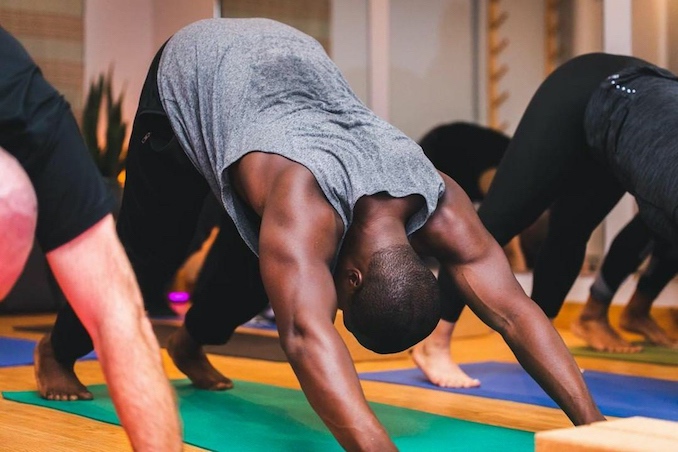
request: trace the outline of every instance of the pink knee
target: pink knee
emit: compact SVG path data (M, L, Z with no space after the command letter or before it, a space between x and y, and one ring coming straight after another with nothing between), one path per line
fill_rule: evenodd
M37 199L32 185L27 175L17 160L0 147L0 261L3 265L0 269L0 300L4 299L15 283L22 271L33 244L37 217Z

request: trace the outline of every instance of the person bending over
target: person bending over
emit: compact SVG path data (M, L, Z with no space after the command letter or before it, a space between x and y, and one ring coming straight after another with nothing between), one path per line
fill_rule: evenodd
M605 257L590 289L590 295L578 317L571 325L572 332L586 341L588 345L599 351L619 353L635 353L642 350L642 346L630 343L620 336L611 326L609 320L609 309L614 295L626 278L638 268L648 256L651 256L648 265L639 278L634 292L622 312L620 318L621 329L643 336L651 344L668 347L677 347L678 340L672 338L650 315L651 306L660 293L678 271L678 261L666 255L666 248L655 246L651 233L640 216L636 215L615 237Z
M5 297L19 277L35 237L39 243L62 291L92 339L105 375L116 410L135 450L180 450L182 445L179 420L171 389L162 369L159 347L143 311L142 298L129 262L115 232L108 192L87 151L68 103L43 77L39 69L18 41L0 27L0 60L3 69L0 73L0 238L0 299ZM50 400L73 400L79 398L80 388L73 385L73 362L61 363L49 342L66 340L71 332L62 328L51 338L44 338L36 347L36 364L39 394Z
M220 257L239 270L218 298L195 300L182 326L170 339L168 349L177 366L201 389L228 389L233 383L210 365L202 346L227 341L235 328L261 310L268 298L275 313L281 344L309 402L339 443L347 450L395 450L393 442L366 402L352 360L333 323L338 308L343 309L345 325L364 346L381 354L405 350L428 335L441 316L438 282L419 256L434 256L441 264L441 272L482 319L502 334L524 367L560 405L576 425L604 419L591 398L575 362L544 314L524 293L514 277L501 249L482 226L469 199L453 180L437 172L416 143L369 111L357 98L317 41L290 27L265 19L209 19L187 26L171 38L152 63L142 94L131 138L125 188L118 229L144 293L155 293L184 259L205 196L210 189L220 199L234 224L220 235L233 246Z
M548 233L534 268L532 298L551 319L555 318L582 266L587 242L592 232L627 190L635 196L642 217L660 247L665 247L670 258L675 258L678 239L675 202L678 198L678 187L674 169L678 155L672 133L678 122L675 106L678 101L678 86L674 74L633 57L596 53L577 57L563 64L544 81L529 103L478 213L483 224L500 244L504 244L527 227L549 207L550 211ZM450 303L443 303L443 318L452 329L465 303L461 297L447 294Z

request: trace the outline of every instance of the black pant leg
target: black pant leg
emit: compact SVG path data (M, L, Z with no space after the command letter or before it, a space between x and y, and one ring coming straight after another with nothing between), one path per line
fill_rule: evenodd
M261 278L258 259L241 238L231 218L223 213L219 233L208 253L198 278L192 298L193 303L186 315L185 325L192 338L201 344L222 344L228 341L236 328L250 319L266 307L269 302Z
M584 260L587 243L593 231L622 197L624 190L616 181L613 176L588 155L577 164L579 169L576 176L567 182L567 189L551 207L547 237L541 248L534 268L532 298L542 309L549 318L554 318L558 313L569 291L580 272Z
M591 296L599 302L610 304L616 292L629 275L636 271L645 258L651 253L653 241L651 232L639 215L636 215L616 236L604 258L595 280L590 289Z
M652 254L651 260L648 266L639 279L636 290L648 299L655 299L678 272L678 260L667 252L670 248L669 245L659 241Z

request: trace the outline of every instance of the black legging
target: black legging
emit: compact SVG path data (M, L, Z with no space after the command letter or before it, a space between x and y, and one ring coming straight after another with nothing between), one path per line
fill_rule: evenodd
M190 162L179 145L160 102L156 79L161 49L153 61L144 85L130 140L126 168L127 176L121 209L117 224L118 232L135 272L146 306L159 306L166 303L164 297L166 286L189 254L206 197L211 196L207 183ZM186 317L186 326L195 340L204 344L217 344L226 342L237 326L250 319L264 308L268 302L263 291L256 258L243 242L229 218L224 214L220 232L208 257L206 269L201 273L193 300L193 304ZM93 347L90 337L70 307L66 307L58 313L51 340L56 359L60 362L68 364L91 351Z
M653 235L640 216L636 215L617 235L612 242L590 289L591 295L596 301L609 305L618 289L628 276L637 270L640 264L652 253L650 263L639 279L636 290L649 299L655 299L663 289L678 271L678 262L674 259L669 258L663 251L667 248L661 245L657 246Z
M630 57L601 54L589 54L572 59L557 69L542 83L529 104L502 160L489 191L479 210L479 216L488 230L502 246L536 220L546 209L550 208L548 233L535 265L532 297L551 319L556 316L583 263L587 242L592 232L618 201L624 192L611 173L594 160L587 145L584 128L584 112L591 94L606 77L625 67L643 64L640 60ZM456 322L464 306L460 297L450 296L443 312L443 319ZM441 288L448 284L441 281Z

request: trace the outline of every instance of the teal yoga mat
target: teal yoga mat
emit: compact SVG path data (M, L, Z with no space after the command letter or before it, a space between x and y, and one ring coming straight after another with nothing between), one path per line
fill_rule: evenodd
M187 380L172 381L179 399L179 405L184 425L184 442L214 451L277 451L319 451L342 450L311 408L301 391L236 380L234 390L222 392L203 391L193 388ZM533 433L459 420L408 409L375 403L371 405L401 451L488 451L492 450L511 451L534 451ZM34 392L3 392L4 399L51 408L114 424L119 424L105 385L89 386L95 397L95 401L55 402L42 399Z

